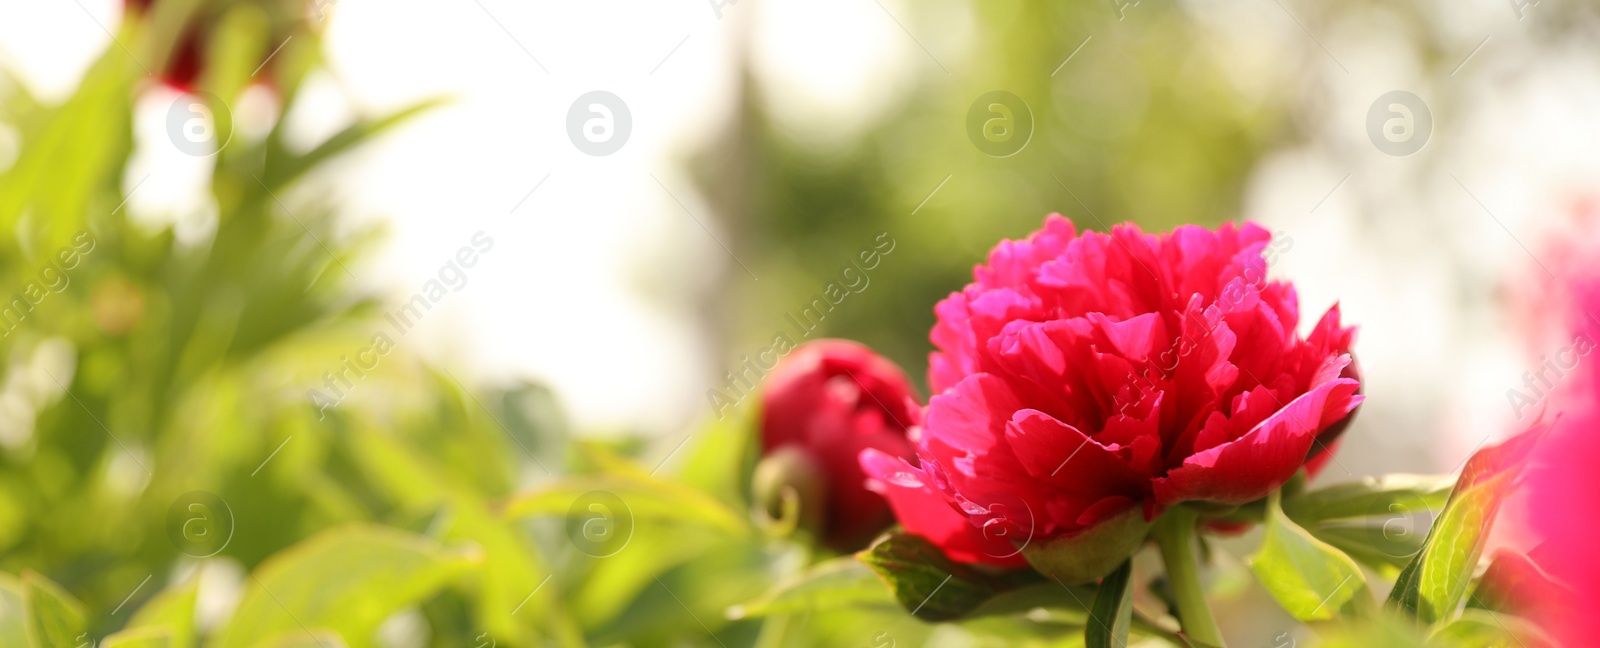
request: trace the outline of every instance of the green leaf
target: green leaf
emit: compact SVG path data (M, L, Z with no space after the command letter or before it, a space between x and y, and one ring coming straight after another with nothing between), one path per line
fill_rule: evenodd
M789 579L776 585L755 599L727 610L727 618L735 620L776 614L861 606L894 605L893 601L871 569L853 556L845 556L820 563Z
M504 514L509 517L541 515L570 516L574 504L586 496L596 492L605 493L620 499L626 509L607 513L630 525L635 517L670 522L690 522L703 524L735 536L745 536L750 532L746 517L737 513L725 504L699 490L644 474L565 477L545 482L515 496L505 505Z
M855 556L881 577L902 607L919 618L930 621L952 620L967 615L997 594L1023 584L1020 579L1037 580L1038 576L1023 572L999 576L987 576L969 567L951 561L934 545L922 537L894 531Z
M1442 508L1454 482L1449 476L1431 475L1393 474L1380 477L1367 477L1355 482L1340 484L1288 497L1283 500L1283 512L1297 523L1307 527L1316 522L1357 518L1380 518L1391 519L1395 516Z
M43 576L31 571L25 571L22 580L24 603L28 613L28 634L31 645L40 648L73 647L85 643L80 637L87 629L86 617L81 604L53 582Z
M1467 610L1458 618L1442 626L1429 637L1429 645L1467 648L1531 648L1556 645L1529 622L1518 617L1496 614L1486 610Z
M184 584L161 591L141 607L128 624L128 630L151 628L164 630L168 633L169 647L174 648L189 648L195 644L195 614L199 580L197 575Z
M1431 529L1423 547L1401 573L1389 598L1389 603L1430 624L1453 618L1470 584L1486 539L1506 494L1517 478L1525 462L1548 428L1540 424L1498 446L1483 448L1469 459L1442 513Z
M269 141L268 160L262 182L273 191L277 191L318 165L338 155L348 151L380 134L401 124L422 113L447 103L443 98L435 98L416 103L378 119L362 121L347 127L310 151L298 156L289 153L279 139L280 133L275 132ZM281 130L284 122L280 122L277 130Z
M1087 648L1121 648L1127 645L1132 617L1132 597L1134 588L1131 583L1132 563L1128 560L1101 581L1092 609L1090 622L1085 625L1085 640Z
M133 629L127 629L105 637L99 644L101 648L175 648L172 629L165 627L144 627Z
M1313 536L1343 551L1355 559L1384 573L1391 578L1420 551L1425 536L1421 528L1406 528L1378 526L1314 525L1306 528Z
M307 627L324 628L362 646L384 619L395 612L426 599L465 568L471 560L450 553L422 537L382 527L354 526L327 531L269 558L249 578L245 594L230 624L215 645L219 648L249 648L264 639Z
M24 601L22 583L10 574L0 573L0 645L9 646L28 646L26 605Z
M464 496L456 498L450 509L453 522L447 538L472 542L482 549L486 563L494 568L478 570L468 585L476 595L475 616L479 628L504 641L525 644L536 644L536 628L557 639L554 645L565 646L582 645L581 633L568 611L570 606L559 581L544 583L553 571L544 562L535 546L519 533L513 522L490 514L480 501Z
M1089 605L1096 599L1097 587L1093 585L1065 586L1055 582L1044 582L999 593L972 611L968 617L1001 616L1005 617L1026 616L1030 619L1044 622L1077 626L1083 626L1089 619Z
M1279 507L1278 496L1275 492L1269 499L1264 536L1259 550L1249 560L1250 567L1265 588L1287 612L1300 621L1323 620L1346 614L1370 599L1364 574L1350 557L1332 546L1319 540L1289 519Z

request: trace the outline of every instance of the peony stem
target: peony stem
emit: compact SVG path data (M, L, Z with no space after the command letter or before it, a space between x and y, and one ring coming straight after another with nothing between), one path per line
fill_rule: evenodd
M1168 509L1157 523L1153 535L1157 541L1173 592L1182 629L1186 635L1206 645L1221 647L1225 645L1212 614L1199 579L1195 534L1197 515L1192 509L1180 505Z

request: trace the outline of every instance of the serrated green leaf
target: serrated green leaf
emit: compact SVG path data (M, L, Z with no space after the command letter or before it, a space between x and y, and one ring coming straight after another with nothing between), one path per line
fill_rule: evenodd
M426 599L466 567L470 559L450 553L422 537L382 527L354 526L325 532L269 558L246 581L246 592L230 624L213 645L219 648L248 648L263 640L306 627L324 628L363 646L379 624L391 614Z
M902 607L916 617L930 621L945 621L963 617L997 594L1001 590L994 583L968 568L950 561L937 547L923 537L902 533L889 533L855 556L881 577Z
M23 597L28 619L27 627L30 644L38 648L72 647L85 643L83 635L87 628L86 618L82 604L49 579L35 572L25 571L22 580Z
M1449 496L1454 480L1448 475L1393 474L1380 477L1367 477L1355 482L1340 484L1284 498L1282 511L1298 524L1308 527L1318 522L1356 518L1370 518L1391 519L1396 515L1406 515L1425 510L1436 510L1442 507Z
M1389 598L1389 603L1428 624L1446 621L1454 617L1470 584L1485 542L1505 496L1547 428L1540 424L1498 446L1481 449L1469 459L1443 511L1429 533L1422 549L1402 571Z
M894 601L872 570L853 556L844 556L817 564L773 587L756 599L729 609L726 614L730 620L766 616L773 614L875 605L893 606Z
M1127 645L1132 617L1132 597L1134 588L1131 582L1132 565L1129 559L1101 581L1091 612L1091 617L1085 628L1085 640L1087 648L1121 648Z
M1264 536L1258 551L1249 560L1250 567L1265 588L1290 615L1301 621L1326 620L1352 612L1365 601L1370 601L1365 577L1354 560L1336 548L1319 540L1289 519L1282 511L1278 503L1278 496L1275 492L1268 501Z

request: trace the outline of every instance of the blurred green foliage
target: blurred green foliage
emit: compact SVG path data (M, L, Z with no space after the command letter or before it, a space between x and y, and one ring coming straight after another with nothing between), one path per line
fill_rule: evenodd
M960 17L971 39L959 55L924 54L905 36L913 81L902 93L885 89L869 100L883 107L859 139L835 146L830 138L784 126L766 101L773 81L746 67L739 114L722 139L695 157L701 184L737 235L740 258L761 280L748 282L735 269L724 308L741 334L729 351L730 367L740 350L765 345L785 314L821 292L850 259L884 230L900 243L895 255L872 273L867 296L839 304L816 334L861 340L903 365L919 382L923 377L934 303L971 280L971 269L997 240L1026 236L1051 212L1063 213L1083 229L1101 230L1129 219L1154 230L1186 223L1213 224L1237 217L1243 179L1264 149L1285 127L1285 105L1245 101L1190 16L1177 3L1145 3L1125 9L1122 21L1115 3L934 3L909 4L899 19L912 34L939 33ZM981 151L969 138L968 113L975 99L996 89L1010 92L1026 102L1034 123L1029 142L1013 156L996 158Z

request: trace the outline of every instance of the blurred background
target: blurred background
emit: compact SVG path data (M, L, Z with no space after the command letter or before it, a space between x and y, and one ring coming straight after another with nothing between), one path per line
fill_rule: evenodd
M1600 137L1600 9L1590 3L1513 0L1312 3L1301 0L1101 0L1085 3L868 0L548 3L339 0L0 0L0 293L18 316L0 313L0 570L41 572L83 601L89 635L104 637L158 592L199 591L201 630L237 621L253 600L251 570L295 542L356 520L445 540L473 538L499 567L437 596L400 596L386 613L348 616L354 645L611 645L737 645L763 640L760 624L725 620L721 610L762 590L695 576L735 568L769 576L787 563L770 548L700 542L640 520L631 563L573 554L557 522L503 523L503 497L625 458L676 476L714 455L718 415L707 394L782 332L801 339L791 320L862 251L892 240L892 252L809 335L859 339L901 364L923 389L934 303L963 284L998 239L1024 237L1054 211L1091 230L1131 221L1149 230L1254 219L1288 242L1271 271L1298 284L1305 321L1337 302L1356 325L1368 399L1325 482L1387 472L1446 472L1517 423L1506 394L1562 342L1526 344L1518 303L1553 242L1595 224ZM796 632L835 645L976 641L961 631L865 613ZM172 539L172 510L197 491L225 501L231 537L212 555ZM1293 627L1286 617L1254 621L1262 595L1244 590L1224 629L1265 645Z

